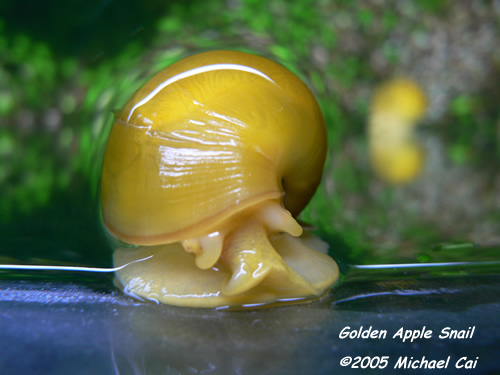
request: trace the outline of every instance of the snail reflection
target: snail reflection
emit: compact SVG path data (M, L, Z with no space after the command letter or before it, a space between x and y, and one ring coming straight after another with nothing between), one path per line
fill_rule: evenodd
M233 51L212 51L188 57L158 73L135 94L116 117L105 152L101 190L103 220L108 231L122 241L139 247L117 249L114 258L115 267L152 255L151 259L130 266L117 272L117 279L127 293L168 304L198 307L212 307L261 304L320 296L338 280L337 263L326 254L325 244L301 227L296 218L312 197L320 181L326 153L326 130L321 110L308 88L293 74L278 64L259 56Z
M418 84L412 80L399 78L389 81L378 87L374 94L368 127L370 160L374 170L382 180L395 184L409 183L419 176L425 163L425 152L414 136L414 128L427 109L427 98Z

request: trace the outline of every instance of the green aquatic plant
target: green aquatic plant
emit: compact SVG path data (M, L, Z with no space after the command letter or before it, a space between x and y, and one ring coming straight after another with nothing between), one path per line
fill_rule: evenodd
M97 200L102 154L113 119L113 110L121 109L132 93L158 71L192 53L218 48L258 53L281 63L301 77L316 95L326 119L329 147L325 176L317 194L302 217L315 225L324 236L340 247L348 259L356 259L390 253L412 257L424 241L440 241L443 237L459 235L463 230L449 226L453 218L462 218L458 204L450 200L445 210L424 200L439 195L446 176L449 185L464 187L453 191L473 190L473 180L483 188L473 199L456 199L471 216L457 222L483 223L489 242L493 241L498 220L491 202L496 190L494 175L500 164L500 139L497 132L499 117L496 71L493 67L486 83L465 74L464 79L477 84L472 92L441 91L430 79L431 92L449 97L440 114L435 111L421 131L435 158L433 168L412 186L401 188L386 186L377 181L370 172L365 127L369 111L370 93L378 83L397 73L418 75L429 66L420 44L443 31L450 33L450 43L462 36L453 34L461 30L447 14L464 6L450 1L407 3L392 7L364 1L256 0L176 2L143 19L138 11L134 23L128 18L108 18L105 26L100 17L113 9L97 10L95 0L73 21L83 46L69 48L64 36L32 32L46 21L43 17L30 27L20 28L11 23L16 20L0 14L0 212L2 223L11 223L21 217L41 217L41 212L67 213L63 203L78 200L98 222ZM474 46L454 45L466 56L473 55ZM75 211L66 219L81 226L81 219ZM490 21L489 12L481 12L486 27ZM476 55L473 61L482 61L492 55ZM67 8L53 9L55 19ZM460 66L449 74L461 75ZM478 3L477 8L488 9L486 3ZM67 30L68 21L59 25Z

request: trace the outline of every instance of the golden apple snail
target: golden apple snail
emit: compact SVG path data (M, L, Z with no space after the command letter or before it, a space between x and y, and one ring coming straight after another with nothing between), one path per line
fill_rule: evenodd
M140 297L178 306L213 307L264 304L280 301L305 299L323 295L338 279L337 263L326 254L324 243L300 226L295 218L310 200L320 181L326 153L326 130L321 110L308 88L292 73L280 65L257 55L232 51L212 51L188 57L164 69L137 91L116 117L106 148L102 173L101 194L103 220L108 231L121 241L138 246L134 248L120 248L115 251L114 264L118 266L152 255L151 259L128 266L117 272L117 279L127 293Z

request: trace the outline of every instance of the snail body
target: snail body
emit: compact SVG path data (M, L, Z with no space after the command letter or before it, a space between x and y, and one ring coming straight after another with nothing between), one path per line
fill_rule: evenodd
M108 231L123 242L140 246L134 249L118 249L114 256L115 265L121 265L145 256L155 255L149 260L129 266L117 273L118 280L130 294L170 304L199 307L212 307L272 302L285 298L298 298L320 295L338 279L337 264L324 253L310 248L302 237L303 229L295 219L311 198L320 182L326 151L326 130L321 112L312 94L298 78L280 65L258 56L234 51L212 51L188 57L164 69L143 86L116 116L105 153L101 186L102 214Z

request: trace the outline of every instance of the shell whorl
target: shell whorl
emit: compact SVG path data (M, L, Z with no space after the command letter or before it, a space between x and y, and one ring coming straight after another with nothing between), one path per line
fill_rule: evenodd
M278 64L258 56L235 51L213 51L189 57L174 64L159 73L137 92L117 116L109 139L104 162L102 180L102 202L104 222L111 233L123 241L136 244L148 245L171 242L199 235L232 215L264 200L283 199L285 207L295 216L303 209L313 195L320 180L326 151L326 130L321 112L311 92L296 76Z

